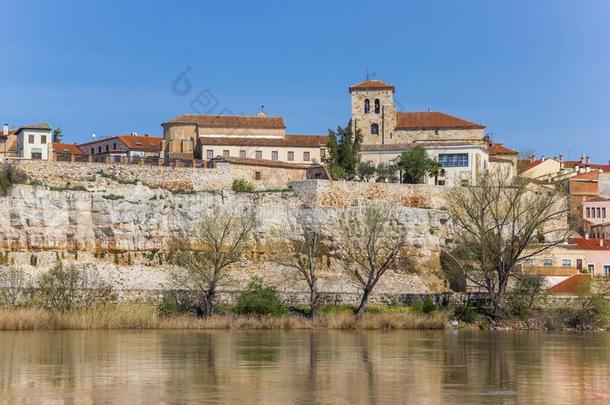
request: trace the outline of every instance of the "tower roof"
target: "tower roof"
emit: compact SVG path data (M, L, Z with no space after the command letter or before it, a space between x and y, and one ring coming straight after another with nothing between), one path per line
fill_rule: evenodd
M350 93L354 90L379 90L386 89L390 90L395 91L395 87L388 83L382 81L376 80L366 80L359 83L353 85L349 87Z

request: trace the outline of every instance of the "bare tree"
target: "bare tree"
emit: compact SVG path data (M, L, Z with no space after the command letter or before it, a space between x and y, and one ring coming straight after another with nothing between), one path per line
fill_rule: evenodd
M408 255L405 234L400 232L396 219L396 212L390 204L377 204L369 203L361 207L347 209L336 222L337 242L342 254L347 272L363 292L360 304L356 312L356 319L360 318L364 312L370 296L375 287L388 270L397 270L407 267L410 263Z
M170 245L170 254L176 264L182 268L183 272L174 274L174 281L179 288L193 291L197 294L201 304L201 313L205 316L211 316L214 312L214 308L218 289L228 281L229 271L231 267L242 261L244 252L251 238L253 229L255 225L255 216L253 211L249 209L239 210L235 208L217 208L207 213L194 226L185 238L175 239Z
M568 235L567 216L568 212L565 197L553 191L530 184L521 179L513 181L501 171L484 176L476 187L459 187L452 190L448 197L449 212L452 218L458 248L453 253L456 262L460 263L468 282L483 289L487 294L493 308L488 315L494 320L498 320L503 314L508 283L516 275L517 264L542 253L552 247L565 241Z
M315 320L318 315L320 296L318 289L318 279L320 270L324 267L323 253L321 241L322 237L322 231L321 224L315 213L310 211L298 216L296 225L291 226L283 232L279 232L278 243L278 248L271 253L272 259L276 263L294 270L307 283L310 292L309 297L309 302L311 309L311 318Z
M0 304L15 306L24 301L30 288L26 274L22 269L10 266L0 269Z

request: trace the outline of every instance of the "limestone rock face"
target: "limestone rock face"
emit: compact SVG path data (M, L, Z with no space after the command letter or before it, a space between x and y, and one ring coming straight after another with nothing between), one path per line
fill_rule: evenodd
M332 243L333 237L331 223L350 205L356 205L363 200L378 199L395 202L398 210L397 223L412 246L418 263L418 279L409 274L397 274L383 280L379 288L386 292L401 292L405 291L426 292L431 289L429 282L421 283L430 274L437 284L432 290L438 290L439 253L447 238L447 213L438 209L404 206L405 196L396 192L380 192L378 185L352 186L348 195L345 184L312 181L294 185L294 191L262 193L235 193L226 191L177 194L161 189L154 189L141 185L115 185L105 190L93 191L54 191L48 188L23 185L15 186L8 197L0 197L0 251L10 251L15 264L26 267L30 264L31 255L36 255L37 269L48 268L58 258L94 265L108 273L109 278L121 280L120 286L125 289L141 289L143 284L149 289L164 288L163 269L157 259L146 259L150 252L162 251L171 238L182 235L206 212L220 206L229 206L237 208L254 207L258 220L251 257L241 266L236 277L244 286L252 275L267 277L283 291L295 290L294 277L286 277L282 270L262 259L272 231L298 229L296 219L305 214L317 216L325 226L326 239ZM336 273L338 259L330 257L328 275L321 279L322 289L333 292L356 292L356 288ZM335 206L329 203L329 195L345 197ZM426 197L438 205L438 196ZM414 189L405 189L411 196Z

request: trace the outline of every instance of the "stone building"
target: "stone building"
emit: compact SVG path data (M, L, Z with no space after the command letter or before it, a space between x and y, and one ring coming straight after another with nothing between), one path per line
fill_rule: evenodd
M16 138L16 149L17 157L27 159L48 160L52 153L52 137L50 125L46 123L42 123L40 124L26 125L21 127L15 132Z
M93 161L98 162L120 162L124 159L128 159L151 158L158 159L162 148L162 138L145 135L141 136L134 133L127 135L121 135L102 138L78 145L78 147L88 155L91 156Z
M4 124L2 130L0 134L0 157L16 157L17 154L16 149L16 129L10 128L8 124Z
M477 178L489 169L489 146L485 138L485 126L441 112L398 112L394 102L395 86L376 80L367 80L350 86L351 102L351 123L353 131L360 131L363 139L362 160L372 165L392 162L403 152L418 146L423 147L431 158L438 160L444 170L444 176L424 179L427 184L465 185L476 184Z
M162 124L164 131L164 156L169 158L202 159L208 160L217 157L251 159L277 161L304 164L319 164L324 157L327 136L317 135L287 135L286 126L282 117L266 115L262 113L256 116L200 115L182 115Z

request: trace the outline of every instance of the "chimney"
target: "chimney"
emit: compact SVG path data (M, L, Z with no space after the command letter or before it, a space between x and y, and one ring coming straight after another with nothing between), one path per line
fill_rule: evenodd
M586 162L586 155L583 153L581 156L580 162L583 166Z
M559 155L560 170L563 170L564 168L563 159L563 155Z
M544 155L541 156L541 161L545 161L546 159Z
M586 164L589 165L590 163L590 156L586 156Z
M535 154L532 154L530 157L530 163L534 163L536 158Z
M4 136L8 136L9 132L9 129L8 124L5 123L3 126L3 134Z
M599 244L600 242L600 247L603 248L604 248L604 239L600 239Z
M589 233L587 232L585 232L584 237L585 240L589 240Z

